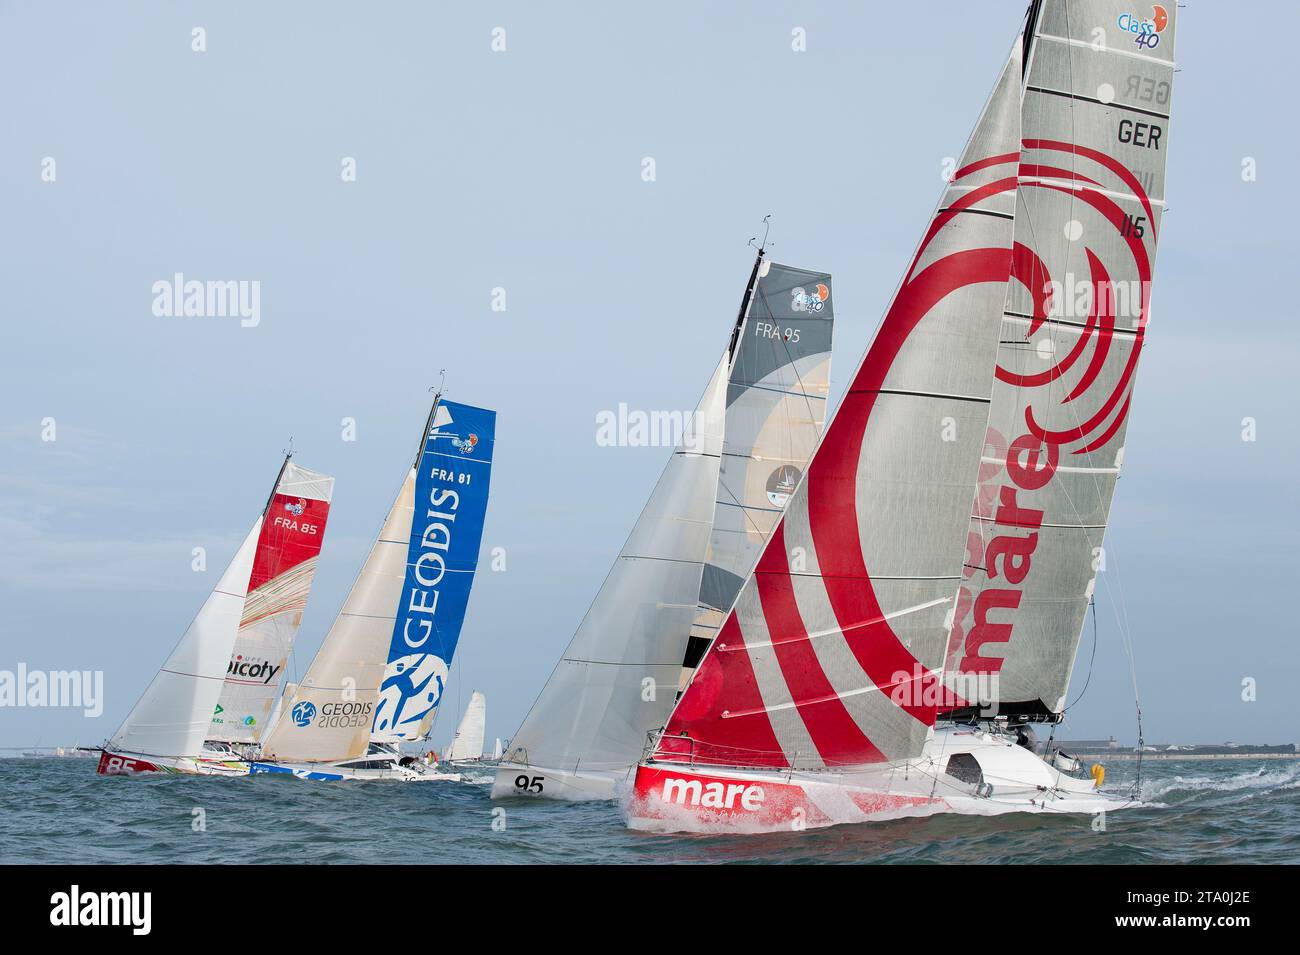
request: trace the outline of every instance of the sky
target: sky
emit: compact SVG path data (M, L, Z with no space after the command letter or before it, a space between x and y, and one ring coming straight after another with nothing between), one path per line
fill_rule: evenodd
M931 3L923 20L894 4L121 3L4 2L0 13L0 215L0 669L102 670L104 711L0 707L0 747L100 742L114 731L196 611L263 503L291 435L298 463L338 477L323 554L294 658L301 676L348 590L407 466L442 368L451 398L500 413L484 552L504 548L505 569L479 571L446 703L458 711L474 688L488 696L488 737L512 735L580 620L660 472L668 449L599 445L595 418L604 409L693 409L734 320L763 216L771 214L774 259L833 273L837 298L832 405L869 341L941 191L944 160L959 153L1022 19L1024 0ZM1296 741L1300 641L1294 617L1298 494L1296 263L1300 256L1293 178L1300 142L1284 93L1295 86L1296 7L1282 3L1195 4L1180 13L1167 194L1153 308L1098 595L1096 664L1062 736L1135 738L1133 684L1121 634L1131 635L1147 741ZM188 278L260 282L259 318L155 316L153 284L181 272ZM1085 632L1070 698L1088 678L1092 631ZM193 547L208 551L207 572L191 570ZM450 737L455 717L444 712L434 741ZM806 51L791 50L794 29L806 31Z

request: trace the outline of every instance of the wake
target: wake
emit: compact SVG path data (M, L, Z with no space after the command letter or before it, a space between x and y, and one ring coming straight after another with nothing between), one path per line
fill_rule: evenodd
M1249 796L1262 795L1281 790L1300 788L1300 762L1292 762L1279 767L1263 766L1231 775L1212 774L1200 775L1177 775L1171 778L1151 780L1143 784L1141 796L1142 802L1147 803L1184 793L1190 796L1218 793L1244 793Z

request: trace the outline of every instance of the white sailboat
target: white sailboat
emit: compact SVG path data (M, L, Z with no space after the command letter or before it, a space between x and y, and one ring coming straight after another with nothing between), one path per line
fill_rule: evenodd
M443 756L443 761L453 766L461 766L465 764L482 764L485 739L486 721L486 703L484 694L475 690L472 694L456 730L452 741Z
M628 824L642 830L775 831L931 813L1097 813L1134 804L1129 794L1103 789L1104 771L1035 745L1026 724L1060 720L1119 466L1135 368L1149 316L1151 272L1163 203L1175 8L1157 7L1136 38L1117 24L1129 9L1111 0L1037 0L924 238L784 517L682 698L637 773ZM789 566L794 552L807 555L802 573Z
M256 774L290 774L310 780L389 779L412 781L459 778L439 772L422 757L403 753L400 744L425 742L440 702L461 630L477 563L488 497L495 428L495 412L445 400L438 393L434 398L414 460L349 594L305 676L285 701L250 770Z
M706 649L781 513L791 486L807 465L823 423L828 390L833 316L830 274L772 263L760 248L725 349L691 421L584 619L500 762L492 790L492 797L525 796L564 800L610 799L620 784L628 784L649 737L668 718L675 696Z
M264 713L278 692L278 682L311 588L326 525L334 478L295 465L287 453L265 507L190 626L120 728L103 747L97 772L110 775L157 771L241 776L249 771L243 754L224 740L255 740L258 714ZM240 717L225 736L212 741L214 727L225 729L222 714Z

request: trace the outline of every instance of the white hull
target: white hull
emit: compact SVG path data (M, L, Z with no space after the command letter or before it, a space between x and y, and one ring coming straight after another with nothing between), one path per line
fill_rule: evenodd
M1092 779L1081 779L1048 765L1044 759L1005 736L963 728L938 729L919 758L903 762L879 764L852 771L796 771L706 767L659 761L640 765L628 811L628 825L637 830L661 832L771 832L947 813L991 816L1012 813L1096 814L1139 805L1128 797L1098 789ZM957 767L973 763L978 768L973 779Z
M503 762L497 765L490 798L498 799L518 796L569 802L612 800L618 797L620 788L629 788L633 775L633 767L618 771L585 771L578 772L554 770L542 767Z
M446 773L433 766L418 762L405 766L392 762L384 768L355 767L347 765L350 761L342 761L334 763L275 763L255 760L251 765L251 775L270 774L292 775L298 778L316 781L367 780L381 780L407 782L462 781L460 773Z

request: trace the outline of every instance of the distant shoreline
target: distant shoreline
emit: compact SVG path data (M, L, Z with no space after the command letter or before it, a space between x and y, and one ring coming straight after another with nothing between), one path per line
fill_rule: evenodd
M1138 754L1132 752L1098 751L1069 751L1070 756L1080 758L1135 761L1140 757L1144 760L1196 761L1217 760L1300 760L1300 753L1244 753L1204 754L1159 752Z

